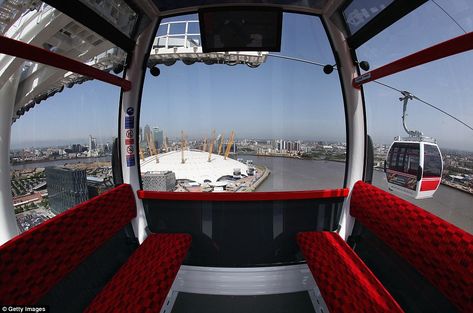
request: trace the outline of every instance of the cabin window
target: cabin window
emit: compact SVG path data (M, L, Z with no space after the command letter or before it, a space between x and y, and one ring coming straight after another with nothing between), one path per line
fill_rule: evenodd
M441 177L441 184L431 199L414 199L398 192L389 190L386 175L382 169L386 159L388 168L396 167L396 171L417 175L417 164L420 158L419 151L409 149L405 152L395 148L390 155L387 155L391 144L396 136L409 137L404 130L401 117L403 104L399 99L403 95L396 90L406 91L462 120L469 125L473 125L473 109L469 101L473 96L471 85L473 74L469 69L473 67L473 51L463 53L425 64L379 79L379 82L395 88L389 88L375 82L371 82L363 86L367 121L367 131L374 143L374 163L373 184L406 200L470 232L473 231L473 216L472 212L473 194L473 138L471 130L451 118L415 99L408 101L406 125L409 130L419 130L426 136L435 139L443 158L443 173L441 173L442 160L436 152L436 147L427 141L424 145L423 168L423 178ZM368 61L372 70L416 52L452 38L464 34L463 30L432 1L428 1L417 9L404 17L365 43L356 50L358 60ZM473 4L467 1L436 1L467 32L473 31L471 20L473 13Z
M336 72L331 75L324 74L320 64L335 64L333 53L319 17L299 14L283 13L282 51L272 54L290 57L285 59L272 56L267 51L251 52L202 54L197 14L164 19L158 29L147 67L158 67L161 73L156 78L147 70L141 103L140 130L140 167L143 189L159 191L204 192L278 191L341 188L344 183L346 152L344 105L338 76ZM302 60L312 61L320 65L306 63Z
M404 172L405 172L412 175L417 175L419 164L419 149L417 148L407 148L407 150L404 165Z
M439 177L441 176L442 160L439 154L439 153L438 149L434 146L429 145L425 145L424 148L424 162L423 177Z
M10 148L12 208L15 212L20 233L25 231L56 215L113 187L111 157L113 140L117 135L120 88L54 67L18 59L14 59L11 63L7 63L12 57L0 54L0 63L7 64L4 69L19 76L14 103L8 103L14 107L12 122ZM42 23L61 25L56 19L60 19L64 26L56 31L40 36L45 42L35 44L51 51L91 65L108 72L119 72L126 57L125 53L97 34L44 3L37 2L18 20L22 22L10 27L5 35L21 41L28 41L28 32L23 38L23 30L33 25L39 30Z
M44 101L13 123L12 128L10 157L11 161L11 184L14 208L20 231L24 231L60 213L113 187L111 163L112 144L117 132L119 89L94 80L66 90Z
M400 172L407 173L413 175L417 175L418 168L419 164L419 145L402 145L396 144L388 156L388 168Z

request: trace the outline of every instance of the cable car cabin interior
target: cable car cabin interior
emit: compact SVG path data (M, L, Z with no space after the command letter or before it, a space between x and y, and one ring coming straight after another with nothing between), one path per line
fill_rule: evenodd
M473 186L472 111L466 103L470 89L473 41L471 3L420 0L220 1L114 0L97 1L9 0L0 1L0 152L0 305L3 312L272 312L473 312L473 221L471 213ZM436 141L406 127L408 100L412 122ZM398 98L404 102L402 121L392 117L401 112ZM396 137L401 130L409 133L407 138ZM437 26L423 32L434 20Z

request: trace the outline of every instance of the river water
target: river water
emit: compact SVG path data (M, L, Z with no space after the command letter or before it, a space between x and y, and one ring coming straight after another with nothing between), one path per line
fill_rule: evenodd
M53 166L63 166L66 164L88 163L103 162L111 162L111 156L102 156L104 157L99 157L71 159L57 160L30 163L16 164L12 166L12 169L17 170L22 170L32 168L41 168Z
M303 160L290 158L274 157L252 156L238 156L245 160L252 159L255 165L263 165L269 168L271 172L269 176L259 187L256 191L279 191L321 189L339 188L343 186L345 170L345 164L338 162L314 160ZM473 196L466 193L447 186L441 185L435 194L433 198L429 199L416 200L405 196L397 195L402 198L446 220L473 234ZM382 189L388 191L387 184L384 172L374 171L373 178L373 184Z

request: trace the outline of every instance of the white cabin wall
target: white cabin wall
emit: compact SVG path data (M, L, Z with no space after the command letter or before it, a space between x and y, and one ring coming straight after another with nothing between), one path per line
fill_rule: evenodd
M122 98L120 106L120 123L119 125L121 160L124 183L130 184L134 192L137 206L137 215L132 221L133 230L140 243L144 241L147 236L146 232L147 224L143 203L136 195L136 191L140 189L140 170L138 164L140 155L139 152L139 128L138 121L140 112L139 105L141 101L142 89L142 85L144 82L144 72L143 65L147 60L150 44L155 36L156 28L156 24L159 20L158 15L155 18L140 35L136 43L130 66L127 70L125 78L132 82L132 90L122 93ZM126 117L133 117L134 127L131 129L133 133L131 137L135 143L127 146L125 142L127 129L125 123ZM127 155L134 157L135 163L132 167L127 165ZM126 113L131 107L133 114ZM130 146L133 151L129 153Z
M347 160L347 168L346 187L351 190L356 182L363 179L366 134L364 117L365 115L361 90L357 89L352 86L352 79L358 75L357 70L352 58L345 36L339 28L330 19L323 15L323 19L330 39L333 45L334 50L338 55L340 64L339 65L338 71L342 81L342 87L344 90L344 97L346 108L346 116L347 118L346 125L348 132L347 141L348 145ZM351 233L354 225L354 218L350 215L349 208L350 195L346 200L344 204L340 221L340 236L346 240Z
M17 70L17 73L11 76L6 82L0 90L0 245L1 245L15 236L19 234L18 228L15 215L11 190L10 165L10 152L11 130L13 110L21 73L21 70Z

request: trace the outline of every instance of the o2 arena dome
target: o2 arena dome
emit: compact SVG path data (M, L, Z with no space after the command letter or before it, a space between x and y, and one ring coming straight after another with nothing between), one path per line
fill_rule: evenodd
M177 181L185 181L197 183L201 185L208 184L215 186L220 185L231 178L241 178L249 175L249 166L239 161L216 154L212 154L209 162L209 153L201 150L185 150L183 154L182 151L172 151L157 155L150 156L141 161L141 173L163 172L170 171L174 173Z

